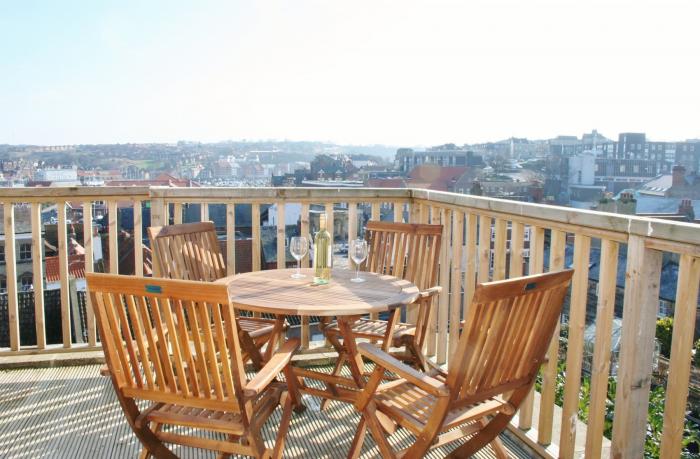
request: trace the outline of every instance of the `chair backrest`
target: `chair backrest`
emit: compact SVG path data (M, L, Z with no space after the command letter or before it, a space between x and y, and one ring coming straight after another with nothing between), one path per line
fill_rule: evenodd
M96 317L106 359L115 388L125 397L202 408L247 413L250 409L244 402L242 389L246 382L233 305L229 303L226 285L221 284L90 273L86 275L88 289Z
M415 224L374 221L369 221L366 230L366 237L369 248L369 253L366 265L366 270L372 272L392 275L413 282L421 291L436 286L442 230L442 225Z
M470 404L491 396L514 390L532 383L543 361L561 313L563 302L573 273L572 269L558 272L535 275L477 285L455 356L450 361L447 383L451 389L453 400Z
M154 274L159 277L184 280L203 281L211 282L226 276L226 268L220 248L214 223L209 221L157 227L149 227L148 232L154 259Z

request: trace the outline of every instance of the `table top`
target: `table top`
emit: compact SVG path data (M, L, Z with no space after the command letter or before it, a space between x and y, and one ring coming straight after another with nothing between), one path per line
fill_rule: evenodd
M360 274L366 281L361 283L349 282L355 275L354 271L343 269L333 269L330 284L313 285L313 269L306 268L300 271L307 276L302 279L294 279L290 277L296 269L282 269L251 272L227 277L216 281L228 284L229 296L234 306L251 311L288 315L331 316L361 315L369 313L386 311L396 307L414 302L419 294L418 288L410 282L390 276L366 272Z

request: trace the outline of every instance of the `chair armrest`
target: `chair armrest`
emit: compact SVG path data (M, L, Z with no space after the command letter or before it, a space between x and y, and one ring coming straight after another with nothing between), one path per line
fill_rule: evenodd
M442 291L442 287L440 286L435 286L423 291L422 290L419 294L419 299L428 298L434 296L438 294Z
M300 341L297 337L287 341L280 349L275 352L267 363L263 367L246 385L244 389L244 396L251 398L257 397L270 383L291 361L293 355L300 345Z
M449 387L442 382L416 370L368 343L359 343L358 350L362 356L366 357L383 368L389 370L429 393L436 396L445 396L449 395Z

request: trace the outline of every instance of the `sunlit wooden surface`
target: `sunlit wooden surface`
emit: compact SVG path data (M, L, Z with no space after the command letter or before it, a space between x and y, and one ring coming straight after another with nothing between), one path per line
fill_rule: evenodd
M0 458L136 458L141 448L123 416L108 378L99 376L100 365L58 367L56 368L0 371ZM342 458L349 448L359 417L348 404L335 402L324 412L317 411L319 399L305 397L306 411L293 417L286 443L284 457L307 458ZM197 458L214 457L204 450L177 447L174 452L183 458ZM272 415L263 433L266 443L271 443L281 412L278 408ZM362 458L379 458L374 442L368 436L363 452ZM503 439L513 458L525 458L530 457L507 439ZM407 439L406 434L397 433L392 439L397 445ZM430 458L444 457L448 450L439 450L428 454ZM493 457L487 449L475 457L484 458Z

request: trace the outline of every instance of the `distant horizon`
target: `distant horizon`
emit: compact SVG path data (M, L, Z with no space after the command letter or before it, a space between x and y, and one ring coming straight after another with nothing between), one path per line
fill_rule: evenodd
M676 141L700 137L697 113L700 106L698 22L700 3L695 0L525 0L407 0L400 2L365 0L345 4L312 0L256 2L247 0L193 3L180 0L147 2L68 0L61 2L11 2L3 6L0 29L0 143L42 145L141 143L171 143L186 137L208 143L237 138L327 139L338 145L426 146L448 142L473 144L513 137L536 139L581 134L593 127L602 133L645 132L651 140Z
M552 140L562 136L574 136L580 140L583 134L592 134L592 129L578 134L558 134L546 137L510 136L503 138L493 139L475 142L464 142L446 141L427 144L402 145L387 143L345 143L328 140L306 139L270 138L252 139L248 138L216 140L207 140L185 139L154 141L93 142L44 144L34 143L10 143L0 142L0 145L17 146L55 147L66 146L97 145L133 145L148 144L157 145L176 144L180 142L208 144L241 143L282 143L286 142L295 143L318 143L346 147L374 147L397 148L429 148L449 144L459 146L506 141L512 138L523 138L529 141L545 141ZM642 133L646 135L647 141L658 142L673 142L700 141L700 136L688 136L681 138L660 138L654 137L643 131L621 131L613 135L607 135L597 130L598 134L612 141L616 142L620 133Z

